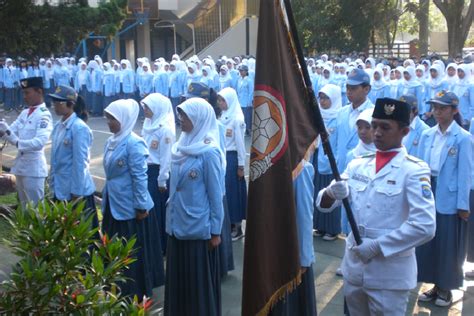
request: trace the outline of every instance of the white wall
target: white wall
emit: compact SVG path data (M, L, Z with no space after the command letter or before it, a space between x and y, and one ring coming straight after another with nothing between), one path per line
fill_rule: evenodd
M225 32L221 37L198 54L200 58L210 55L216 60L220 55L233 56L246 54L246 39L245 18L244 18L234 26ZM250 17L249 20L249 51L250 55L256 55L258 23L258 18Z

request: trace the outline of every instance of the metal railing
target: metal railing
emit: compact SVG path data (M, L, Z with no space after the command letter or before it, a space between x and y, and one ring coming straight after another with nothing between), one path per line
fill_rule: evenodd
M243 18L246 16L254 16L258 15L258 12L260 0L248 0L244 1L226 0L221 0L215 5L202 15L194 22L195 44L196 52L199 52L211 44L230 28L236 24Z

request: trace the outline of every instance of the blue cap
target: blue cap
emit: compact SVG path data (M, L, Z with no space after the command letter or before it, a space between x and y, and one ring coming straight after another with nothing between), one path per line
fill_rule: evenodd
M407 95L402 95L399 99L400 101L405 102L410 105L412 109L417 109L418 107L418 103L417 99L414 95L410 94L405 94Z
M249 70L247 65L240 65L238 68L239 72L241 70L249 72L247 71Z
M185 94L185 98L190 98L197 97L201 98L208 99L210 95L210 88L206 84L198 82L191 82L189 86L188 87L187 93Z
M442 90L437 93L436 94L434 98L426 102L426 103L433 104L433 103L443 105L449 106L453 106L457 107L459 103L459 100L457 96L452 92L446 91L447 90Z
M369 76L363 69L355 68L348 76L346 83L348 85L359 85L366 84L370 85L370 78Z
M72 87L60 85L56 89L54 93L48 95L54 100L65 101L74 101L74 103L77 99L77 94L75 90Z

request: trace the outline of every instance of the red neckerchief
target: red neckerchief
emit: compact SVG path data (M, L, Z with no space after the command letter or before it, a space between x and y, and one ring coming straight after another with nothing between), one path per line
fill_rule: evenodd
M399 152L397 151L390 151L384 152L376 151L376 174L379 171L395 157Z
M33 107L29 107L28 113L28 117L29 116L36 110L37 106Z

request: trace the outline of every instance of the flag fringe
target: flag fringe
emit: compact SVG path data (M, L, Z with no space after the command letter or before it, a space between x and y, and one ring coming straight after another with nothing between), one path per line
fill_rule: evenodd
M292 280L277 290L270 298L265 305L256 315L257 316L264 316L268 315L272 308L281 300L288 294L292 292L296 289L297 286L301 284L302 280L303 269L299 269L297 276Z

